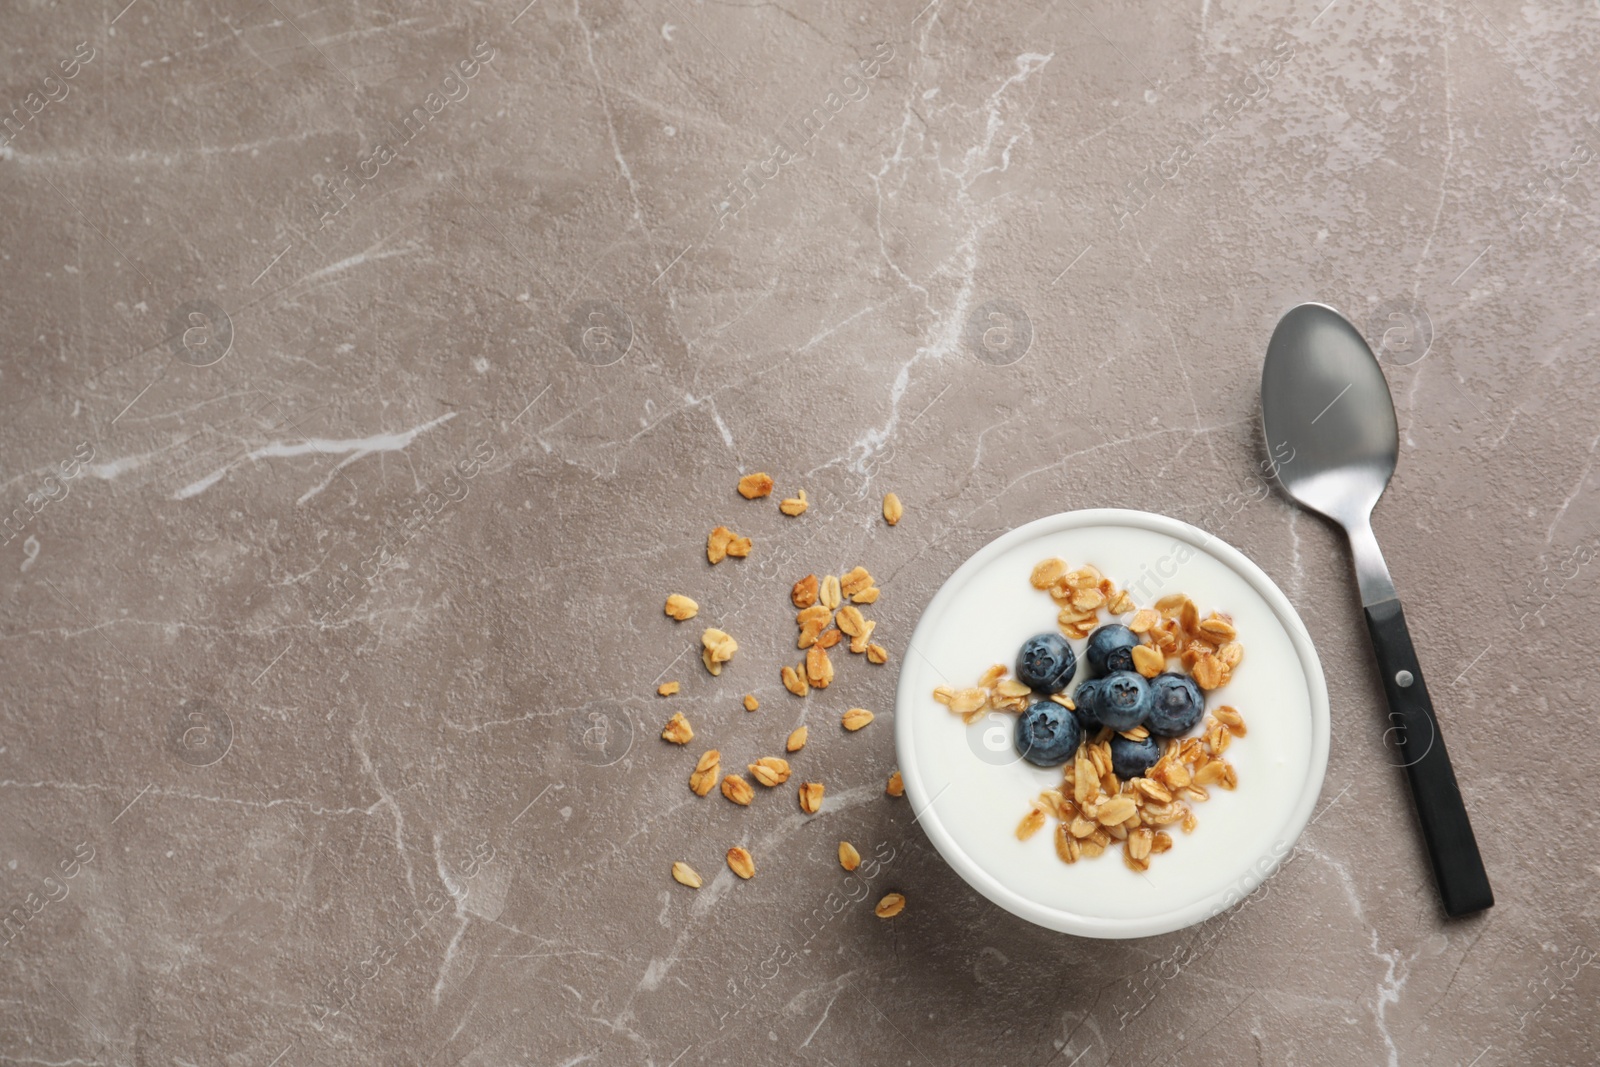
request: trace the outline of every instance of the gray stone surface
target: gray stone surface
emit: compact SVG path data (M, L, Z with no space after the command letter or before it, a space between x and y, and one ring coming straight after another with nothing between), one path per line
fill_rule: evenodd
M15 535L0 549L0 893L13 918L0 957L0 1062L51 1064L953 1063L1590 1064L1598 1058L1593 748L1597 435L1595 10L1553 3L982 4L496 3L336 5L113 2L9 7L0 176L0 315L9 344L0 379L0 484ZM1046 934L987 904L952 874L882 783L892 767L892 684L918 611L968 552L1017 523L1099 504L1161 511L1208 526L1261 562L1301 610L1326 664L1336 732L1321 811L1292 862L1247 904L1184 933L1111 945ZM1383 343L1404 452L1375 522L1409 613L1500 900L1486 916L1442 920L1396 768L1346 557L1334 531L1258 490L1257 372L1276 317L1303 298L1334 303ZM879 576L886 668L842 661L836 687L800 703L777 684L792 647L788 583L862 562ZM655 737L674 708L736 765L771 751L803 720L814 736L796 766L829 785L825 813L803 818L788 787L745 810L684 788L693 755ZM694 663L698 623L676 627L660 609L676 589L742 644L721 680ZM798 521L732 492L755 469L813 500ZM755 538L752 558L707 567L703 537L718 522ZM879 860L868 883L845 883L833 855L842 836ZM757 854L758 877L736 884L720 858L737 841ZM875 708L878 722L846 737L832 723L851 704ZM708 876L698 895L668 879L675 858ZM890 887L911 904L887 924L870 907ZM876 517L891 488L908 508L898 529Z

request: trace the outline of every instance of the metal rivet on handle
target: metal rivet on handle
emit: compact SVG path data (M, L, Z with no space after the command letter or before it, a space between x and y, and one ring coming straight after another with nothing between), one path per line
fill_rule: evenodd
M1395 676L1395 680L1398 685L1403 688L1408 687L1414 682L1414 676L1409 670L1400 670Z

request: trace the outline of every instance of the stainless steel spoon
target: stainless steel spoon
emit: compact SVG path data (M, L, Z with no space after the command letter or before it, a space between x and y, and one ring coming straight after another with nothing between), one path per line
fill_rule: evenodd
M1461 915L1491 907L1493 896L1396 593L1370 524L1371 512L1394 471L1398 452L1398 429L1390 392L1378 363L1360 333L1337 310L1309 302L1295 307L1282 317L1269 343L1261 384L1263 424L1275 477L1293 501L1342 525L1349 537L1364 612L1389 703L1389 735L1396 736L1446 914Z

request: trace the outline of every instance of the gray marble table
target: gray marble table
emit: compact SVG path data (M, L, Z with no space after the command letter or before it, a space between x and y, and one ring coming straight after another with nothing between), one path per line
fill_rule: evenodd
M1600 1054L1593 738L1600 369L1593 357L1600 162L1594 6L1464 2L811 4L671 0L336 4L110 2L12 5L4 17L0 472L7 533L0 557L0 1064L1143 1064L1592 1064ZM1091 505L1149 509L1207 526L1258 560L1302 612L1327 668L1335 734L1319 813L1290 863L1246 904L1182 933L1115 944L1048 935L992 906L955 877L883 782L894 766L892 694L910 630L942 579L986 540L1038 516ZM1268 334L1285 308L1311 298L1343 308L1381 351L1402 426L1401 465L1374 519L1410 617L1499 899L1487 915L1444 921L1414 829L1342 543L1261 485L1256 381ZM862 564L878 578L882 668L847 656L834 689L795 701L776 672L794 657L789 582ZM656 738L672 709L735 763L766 753L806 722L803 774L829 784L824 812L807 819L786 792L742 808L685 788L693 755ZM698 624L673 625L661 603L686 591L741 644L721 679L698 665ZM795 520L732 491L753 470L811 501ZM753 538L751 558L707 565L704 537L718 523ZM756 853L757 878L739 883L721 862L735 841ZM833 854L845 836L870 860L847 884ZM879 719L855 736L832 724L857 704ZM707 876L697 893L670 880L674 859ZM910 903L886 923L872 904L893 888ZM895 529L878 516L887 491L906 505Z

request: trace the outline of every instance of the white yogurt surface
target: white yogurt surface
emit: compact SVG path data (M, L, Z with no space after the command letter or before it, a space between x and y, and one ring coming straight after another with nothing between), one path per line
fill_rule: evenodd
M1104 510L1068 513L1030 523L992 542L959 569L929 604L904 658L897 699L896 744L908 794L926 832L948 861L981 893L1015 913L1053 929L1099 937L1150 936L1198 922L1246 896L1294 845L1320 791L1328 755L1328 705L1321 668L1303 625L1282 593L1242 554L1185 523L1140 512ZM1100 857L1063 865L1053 850L1054 819L1026 843L1015 839L1014 829L1039 791L1061 785L1061 768L1039 768L1015 758L1009 735L1017 717L997 712L968 726L931 697L935 686L971 687L994 662L1013 668L1019 646L1033 634L1058 631L1056 601L1028 581L1035 563L1057 555L1074 567L1092 563L1144 608L1175 591L1190 595L1204 616L1213 610L1232 616L1245 656L1226 686L1205 694L1207 710L1229 703L1241 712L1249 734L1232 742L1225 756L1237 769L1239 785L1233 793L1212 785L1209 800L1191 805L1200 825L1191 835L1169 826L1175 845L1140 874L1123 865L1119 843ZM1082 642L1073 642L1080 664L1074 688L1087 673Z

